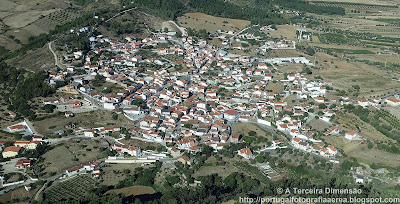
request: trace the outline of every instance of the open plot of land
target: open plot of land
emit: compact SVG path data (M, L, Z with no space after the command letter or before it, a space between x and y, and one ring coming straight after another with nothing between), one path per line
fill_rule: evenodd
M309 124L310 125L312 126L312 129L316 129L318 131L324 131L325 129L330 127L331 125L328 123L322 120L316 119L314 119L310 121Z
M21 187L15 190L5 193L0 196L0 203L13 203L17 200L22 201L28 201L35 196L36 192L43 186L36 186L36 187L31 189L30 191L26 191L24 187Z
M271 37L276 38L280 38L285 37L289 39L290 40L295 40L297 39L296 32L297 29L305 29L310 32L314 32L312 29L289 25L278 25L277 28L277 30L273 31L266 31L264 32L269 33Z
M30 11L19 14L14 15L4 18L3 21L4 23L12 28L20 28L26 26L35 21L39 19L41 16L48 15L56 11L58 11L54 9L50 9L52 10L42 11Z
M383 54L378 54L372 55L368 54L364 54L362 55L350 55L353 56L359 60L367 60L376 62L387 63L394 63L399 64L400 62L399 56L398 55L394 55L388 54L389 55Z
M249 135L250 130L251 131L255 131L257 136L267 137L269 141L272 141L272 136L271 134L266 132L261 128L254 124L250 123L234 123L232 127L233 127L233 131L237 133L244 135L242 136Z
M124 139L120 141L123 142L121 143L128 145L130 145L142 148L142 149L146 149L149 146L153 147L157 149L157 147L158 147L162 146L156 143L148 142L146 142L141 140L135 139L127 139L129 140Z
M347 156L357 158L359 162L362 162L368 164L374 163L394 167L398 167L400 164L400 159L398 155L394 154L381 150L373 148L374 149L368 149L366 144L362 144L359 142L349 141L343 137L330 136L324 137L325 141L343 150Z
M118 184L118 182L125 179L127 175L123 171L127 169L131 172L133 172L135 168L139 167L141 165L139 164L105 164L100 168L102 169L102 173L101 177L103 181L102 181L101 185L113 186Z
M226 30L224 31L234 30L238 31L250 25L250 21L245 20L233 19L218 17L211 16L203 13L186 13L186 14L178 18L178 20L179 24L185 27L189 27L197 30L204 29L209 32L215 32L218 30Z
M286 64L279 65L279 67L278 67L280 71L290 73L298 72L298 73L302 71L303 69L303 65L299 64L286 63Z
M213 174L217 174L223 178L225 178L231 174L232 173L236 172L240 172L240 170L236 167L235 166L230 164L225 164L227 165L219 166L203 166L198 169L195 173L194 175L195 179L197 176L205 176Z
M361 131L361 135L366 136L374 140L382 141L387 140L391 140L391 139L385 136L374 128L374 127L358 118L356 115L348 113L344 113L340 112L336 116L334 120L337 123L344 126L346 128L350 130L354 130L357 129L356 126L360 127Z
M21 55L10 60L9 61L10 64L16 67L19 67L33 71L44 70L48 70L52 68L54 68L54 60L53 56L49 50L48 48L48 44L45 44L44 46L33 51L29 51L25 54Z
M241 160L241 159L237 157L231 158L224 158L223 156L223 160L226 161L227 161L224 165L210 166L203 166L198 169L194 174L194 178L198 177L199 176L205 176L213 174L217 174L223 178L225 178L231 174L235 172L241 172L242 170L238 168L234 165L234 162ZM215 158L211 158L211 157L204 163L209 163L213 160L215 164ZM248 172L244 172L242 173L246 173Z
M119 115L117 120L112 119L112 115L109 111L100 110L96 111L83 113L78 113L73 117L69 118L63 117L58 117L56 121L52 118L45 119L41 121L35 121L33 122L35 130L42 134L50 134L57 130L67 130L66 126L73 124L77 127L95 128L96 127L104 127L116 125L126 127L132 126L133 125L132 121L131 121L121 114Z
M44 158L43 163L40 163L42 169L45 169L41 172L46 173L46 176L50 176L49 174L50 172L59 174L70 168L96 160L102 158L106 157L103 151L102 153L98 147L99 145L98 141L83 141L77 142L67 141L56 146L52 149L44 154L43 157Z
M9 29L7 32L0 35L0 41L0 45L6 48L11 50L15 50L15 47L9 46L5 40L4 41L4 36L8 36L11 35L22 42L25 43L30 36L37 35L41 33L49 31L49 29L53 29L55 27L42 26L34 25L35 22L44 19L48 16L61 10L65 9L69 6L69 2L61 0L50 1L34 0L27 1L21 0L15 0L11 1L7 0L2 0L0 3L0 11L2 11L0 18L2 24L7 25ZM63 21L58 21L57 24L63 23Z
M390 70L385 70L377 68L377 67L360 62L354 62L342 60L336 57L333 57L324 53L320 53L316 53L317 61L327 61L328 63L317 65L318 69L313 69L313 76L321 76L325 80L329 80L333 82L333 87L346 91L355 85L359 85L361 87L359 97L375 97L390 92L394 92L399 85L399 81L393 81L392 78L398 75Z
M268 83L267 87L266 85L266 90L270 90L274 93L278 93L283 91L284 89L283 85L281 84L272 83Z

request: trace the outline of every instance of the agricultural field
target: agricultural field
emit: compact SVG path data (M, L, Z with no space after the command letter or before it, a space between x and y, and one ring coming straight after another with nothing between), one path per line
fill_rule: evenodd
M49 188L44 192L44 199L45 201L50 203L54 203L67 200L75 200L87 195L88 191L95 186L96 181L89 175L85 174L87 175L81 175L70 178L67 179L60 182L56 182Z
M38 35L42 33L46 33L56 27L56 25L64 24L75 19L88 11L91 11L103 8L109 8L115 6L118 2L114 0L110 1L106 0L98 0L89 5L82 5L75 2L77 1L70 1L56 0L52 1L32 0L28 1L20 0L2 0L0 3L0 45L12 51L20 48L21 44L28 42L29 37Z
M181 26L188 27L189 27L196 30L204 29L207 31L212 33L217 31L218 30L223 30L228 31L232 30L237 31L241 30L249 25L250 25L250 21L245 20L233 19L218 17L211 16L203 13L187 13L181 17L178 17L178 22Z
M19 0L15 1L7 0L3 0L0 4L1 22L3 28L0 37L0 45L12 50L16 49L4 43L10 42L10 36L14 36L12 37L20 41L16 43L23 43L27 42L28 37L33 35L37 35L41 33L46 32L47 28L34 25L34 22L60 10L68 7L68 3L64 1L58 0L50 2L44 2L39 0L25 1Z

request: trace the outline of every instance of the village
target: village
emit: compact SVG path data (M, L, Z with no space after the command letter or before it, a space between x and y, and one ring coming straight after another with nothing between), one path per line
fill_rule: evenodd
M294 149L320 157L334 164L340 163L341 150L336 147L321 140L321 136L342 137L349 141L365 141L369 139L358 129L348 129L332 122L336 112L351 104L357 107L379 109L382 104L394 107L400 106L400 101L394 97L370 98L354 100L346 96L336 97L330 81L308 79L306 73L293 72L287 73L279 69L282 64L297 64L310 67L314 66L313 62L304 57L294 57L264 59L247 55L230 54L228 50L210 44L206 40L193 36L189 36L185 28L180 28L185 31L180 38L176 36L176 32L154 33L151 37L139 40L133 37L127 37L122 42L102 36L85 36L88 31L80 29L82 36L90 38L91 50L87 53L76 51L71 54L72 61L83 61L83 67L69 65L51 70L47 83L54 85L59 81L68 80L68 84L59 88L57 92L64 95L59 98L47 98L42 100L42 105L54 105L56 111L64 113L59 117L74 117L78 114L100 110L128 118L132 125L124 127L117 126L101 127L75 127L69 134L74 137L95 138L106 138L113 141L109 148L117 154L67 169L64 173L53 176L52 179L64 179L82 173L89 173L94 179L101 175L101 163L117 164L122 163L129 164L138 163L143 165L159 161L170 162L179 161L185 164L194 162L190 156L201 152L204 145L210 147L217 152L232 144L245 143L243 135L234 130L233 124L238 123L254 124L273 133L273 139L270 144L256 149L250 146L237 150L237 154L245 160L253 160L261 152L285 148ZM31 140L3 141L1 149L4 163L14 164L15 170L29 168L34 161L21 156L24 151L36 149L41 144L56 144L59 139L45 138L34 131L31 125L26 121L5 127L5 132L30 136ZM165 147L165 151L157 152L119 142L126 136L150 143L156 143ZM296 42L286 39L279 41L266 41L259 49L265 52L269 49L296 49ZM1 177L2 187L24 184L28 192L30 181L39 180L27 175L24 180L6 183L5 178ZM279 175L269 164L257 163L260 170L271 179ZM316 131L309 123L314 120L321 121L330 127L322 131ZM218 34L225 36L222 46L229 47L231 43L227 36L234 38L236 34L232 31ZM296 34L299 40L310 40L310 33L300 29ZM243 33L237 38L254 38ZM16 113L10 112L10 117L15 117ZM119 137L111 137L115 132ZM275 90L270 86L281 87ZM122 129L130 134L122 133Z

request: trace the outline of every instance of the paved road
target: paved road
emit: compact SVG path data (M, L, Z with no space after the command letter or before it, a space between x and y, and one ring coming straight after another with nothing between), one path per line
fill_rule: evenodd
M389 94L381 98L382 99L386 99L392 96L400 94L400 91L396 92L395 92L391 94Z

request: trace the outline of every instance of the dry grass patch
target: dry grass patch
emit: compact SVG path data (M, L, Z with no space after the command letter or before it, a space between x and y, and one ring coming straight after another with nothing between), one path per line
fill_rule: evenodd
M77 127L93 128L98 127L104 127L117 125L123 127L129 127L133 126L133 122L128 119L123 115L119 114L117 120L112 119L112 115L110 111L100 110L96 111L82 113L78 113L73 117L69 118L63 117L57 117L56 119L52 118L45 119L41 121L33 121L34 126L36 131L42 134L50 134L57 130L66 130L68 125L73 124Z
M203 13L186 13L186 14L180 17L178 17L178 23L184 27L189 27L197 30L204 29L209 32L215 32L218 30L235 30L237 31L242 29L250 25L250 21L245 20L233 19L218 17L211 16Z

